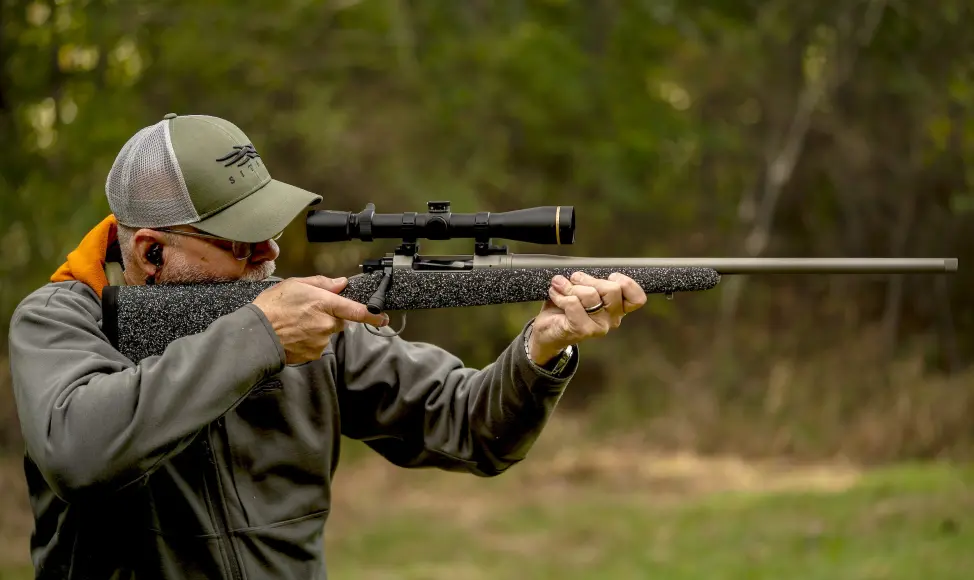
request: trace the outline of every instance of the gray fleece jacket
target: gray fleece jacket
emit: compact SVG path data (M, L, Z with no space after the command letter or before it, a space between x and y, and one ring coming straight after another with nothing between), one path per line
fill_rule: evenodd
M408 468L431 467L493 477L525 458L578 365L577 353L560 377L550 376L527 359L522 331L492 364L480 370L465 367L456 356L429 344L375 337L354 323L334 339L318 361L296 366L285 365L285 352L263 313L251 304L213 322L204 332L173 341L163 354L135 363L114 350L101 330L101 301L91 288L77 281L47 284L24 299L11 318L9 344L14 394L26 444L24 465L35 521L30 550L38 579L325 579L322 535L330 505L330 484L339 459L340 434L363 441L394 464Z

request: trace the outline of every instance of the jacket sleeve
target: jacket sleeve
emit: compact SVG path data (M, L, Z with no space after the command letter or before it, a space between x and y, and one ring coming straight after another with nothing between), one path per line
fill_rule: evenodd
M547 374L529 359L524 348L524 338L529 322L493 363L480 370L465 367L459 358L431 344L372 336L360 324L348 325L336 343L339 396L343 435L363 441L391 462L401 467L433 467L453 471L467 471L482 476L495 476L524 459L548 420L578 364L577 346L571 361L558 377Z
M96 297L83 295L62 286L48 286L27 297L14 312L9 330L9 348L13 390L27 451L53 490L63 499L82 492L118 490L147 476L162 460L186 447L199 431L235 406L255 385L284 368L285 353L264 315L252 304L214 321L203 333L174 340L160 356L154 356L135 364L114 349L99 328L100 308Z

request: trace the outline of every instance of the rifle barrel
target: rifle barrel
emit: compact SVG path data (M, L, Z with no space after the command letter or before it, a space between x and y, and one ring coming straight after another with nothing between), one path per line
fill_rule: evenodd
M889 274L955 272L958 268L958 260L954 258L747 258L616 258L582 257L530 254L516 254L511 256L510 268L574 267L617 267L710 268L721 274L817 273L828 274Z

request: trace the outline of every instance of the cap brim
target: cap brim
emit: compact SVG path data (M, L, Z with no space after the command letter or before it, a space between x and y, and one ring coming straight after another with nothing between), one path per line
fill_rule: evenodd
M247 197L223 210L192 225L202 231L228 239L243 242L260 242L270 239L284 229L298 216L306 211L309 206L319 203L323 197L305 190L273 179L264 186Z

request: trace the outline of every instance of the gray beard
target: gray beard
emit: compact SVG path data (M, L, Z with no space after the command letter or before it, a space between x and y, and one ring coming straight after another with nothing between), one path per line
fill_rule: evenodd
M239 281L246 282L253 282L262 281L273 275L276 265L274 261L268 261L255 266L250 266L239 278L216 276L202 268L182 262L169 262L166 266L164 276L157 279L157 283L164 284L207 284Z

